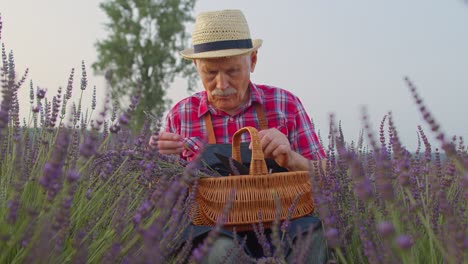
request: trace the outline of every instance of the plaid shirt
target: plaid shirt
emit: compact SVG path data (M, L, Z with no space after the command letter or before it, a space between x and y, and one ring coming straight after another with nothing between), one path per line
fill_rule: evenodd
M182 158L189 160L193 160L198 152L207 141L207 132L203 116L209 111L211 114L213 128L217 143L232 143L232 137L235 132L241 128L248 126L259 128L258 119L253 103L260 103L263 107L269 128L276 128L287 136L293 150L308 159L321 159L326 157L324 150L320 144L310 119L305 110L300 100L294 95L286 90L270 86L262 85L256 85L250 82L250 97L247 103L235 115L231 116L221 111L214 108L207 100L207 95L205 91L199 92L178 102L168 113L166 121L166 131L179 134L183 137L186 148L182 154ZM244 133L241 137L241 142L246 142L250 140L248 133Z

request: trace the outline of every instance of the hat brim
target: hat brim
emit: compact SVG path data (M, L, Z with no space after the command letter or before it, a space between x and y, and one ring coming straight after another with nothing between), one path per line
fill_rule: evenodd
M180 54L183 58L191 60L192 59L216 58L233 56L246 54L250 52L254 51L261 47L262 43L262 39L253 39L252 42L253 47L249 49L231 49L221 50L202 52L198 53L194 53L194 49L192 48L181 51Z

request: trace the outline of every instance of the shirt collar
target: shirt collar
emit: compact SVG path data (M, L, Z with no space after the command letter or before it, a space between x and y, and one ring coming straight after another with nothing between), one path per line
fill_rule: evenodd
M256 85L251 82L249 84L250 93L249 94L249 98L245 106L240 109L239 113L252 106L253 103L259 103L262 105L264 104L264 100L263 91L259 89ZM219 112L213 106L208 103L208 100L206 91L203 91L202 94L199 107L198 110L198 117L200 118L209 111L213 114L219 114Z

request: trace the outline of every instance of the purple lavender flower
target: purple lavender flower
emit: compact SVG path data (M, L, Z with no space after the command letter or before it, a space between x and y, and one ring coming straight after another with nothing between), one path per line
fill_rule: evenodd
M395 231L394 227L392 223L387 221L382 221L384 222L380 222L377 226L377 230L381 236L382 235L383 237L387 237L393 234Z
M91 196L93 191L91 188L89 189L88 189L85 195L85 197L89 200L93 197Z
M329 246L333 248L336 247L338 247L340 243L340 239L338 230L335 228L330 228L326 230L325 235L326 238Z
M150 201L147 200L143 202L137 210L137 212L134 216L132 220L133 220L133 222L136 226L139 225L140 221L149 214L152 209L154 208Z
M135 214L133 218L133 222L135 226L138 226L142 218L142 215L140 213L136 213L138 214Z
M68 100L71 99L72 95L73 85L74 72L74 68L72 68L71 71L68 81L66 91L64 98L64 99Z
M300 197L301 197L302 194L300 193L296 195L293 201L288 209L288 211L285 219L281 225L281 230L283 234L284 235L287 231L291 222L291 219L292 215L296 208Z
M125 125L127 125L129 123L129 119L127 115L125 113L123 114L119 117L119 120L120 124Z
M3 109L1 110L0 111L0 128L6 128L9 121L9 116L7 111L4 111Z
M36 106L33 106L32 108L32 112L35 113L39 113L42 107L40 104Z
M43 88L37 87L36 93L36 97L40 100L44 99L45 97L46 91L47 93L47 88Z
M59 87L59 93L58 95L53 97L52 104L52 109L50 121L50 127L54 127L57 120L58 115L60 106L60 99L61 95L60 94L61 90Z
M464 193L464 198L467 199L468 199L468 171L466 172L465 172L463 176L460 180L460 186L462 189Z
M258 212L258 218L259 220L258 224L253 224L252 227L259 244L261 245L263 251L265 256L269 257L272 256L271 250L271 246L266 236L265 230L263 222L263 217L262 212Z
M30 104L32 105L34 102L35 95L34 90L33 83L31 79L30 84Z
M81 178L81 174L75 170L74 171L73 169L69 171L67 177L68 182L72 183L79 180Z
M44 165L43 174L43 175L40 180L40 184L48 191L48 196L49 200L52 200L58 193L61 188L61 183L60 179L61 173L61 164L56 164L52 162L49 162Z
M7 206L9 210L9 212L7 218L8 223L15 223L17 220L18 214L19 202L18 198L20 197L15 197L15 198L9 201L8 200Z
M114 134L118 133L119 132L121 128L119 124L116 123L116 124L111 125L109 129L110 132Z
M92 110L95 110L96 106L96 86L94 86L93 91L91 106Z
M84 143L80 146L80 153L83 157L88 158L96 154L97 152L96 144L95 139L91 136L90 136L86 138Z
M363 200L363 201L368 199L371 197L373 192L372 185L369 179L367 178L363 179L362 180L362 181L358 183L356 183L355 190L356 194L359 198L359 199Z
M82 73L81 84L80 86L81 90L85 90L87 87L87 85L88 83L86 70L85 63L86 62L82 61Z
M413 239L411 236L402 234L403 235L400 235L395 238L395 242L401 249L406 250L411 248L414 243Z

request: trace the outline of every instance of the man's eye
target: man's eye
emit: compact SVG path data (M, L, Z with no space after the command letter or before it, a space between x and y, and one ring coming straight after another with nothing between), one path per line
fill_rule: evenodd
M228 74L231 75L238 73L240 71L237 69L232 69L228 71Z

